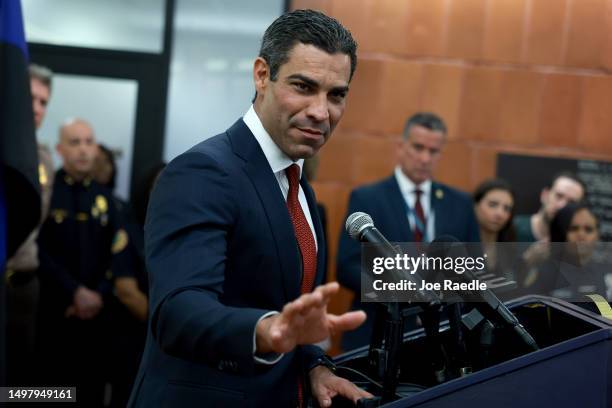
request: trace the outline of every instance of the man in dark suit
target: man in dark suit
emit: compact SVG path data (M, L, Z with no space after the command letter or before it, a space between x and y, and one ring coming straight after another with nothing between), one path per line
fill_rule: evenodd
M333 332L353 329L366 319L362 311L337 316L326 313L327 301L340 288L336 282L321 286L325 244L313 192L300 173L304 158L313 156L327 140L344 112L349 83L356 65L356 45L348 31L336 21L318 12L299 10L281 16L265 31L259 56L254 62L255 102L246 114L225 132L200 143L171 162L160 177L152 195L146 222L146 254L150 280L150 320L144 355L129 405L133 407L248 406L304 406L310 390L321 406L330 406L332 397L339 394L355 401L370 394L332 373L323 363L321 348L310 345L322 340Z
M348 209L348 214L358 211L368 213L372 218L376 227L392 242L428 242L441 235L451 235L463 242L479 242L479 229L473 210L471 198L466 194L450 187L432 180L432 174L440 158L445 141L447 130L445 124L437 115L430 113L417 113L407 120L398 149L398 164L393 175L381 181L355 189L351 194ZM341 233L337 259L337 275L340 283L355 292L353 309L364 309L368 314L368 321L358 329L344 335L342 343L344 349L349 350L369 343L371 335L374 312L373 304L362 305L360 300L361 288L361 248L358 242L349 237L344 229Z

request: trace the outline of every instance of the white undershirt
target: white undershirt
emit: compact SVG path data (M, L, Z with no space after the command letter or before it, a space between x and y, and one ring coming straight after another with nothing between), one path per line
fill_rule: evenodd
M406 214L408 218L412 231L414 231L416 225L414 212L416 197L415 191L417 188L422 191L420 201L424 212L426 223L426 233L424 239L425 242L429 242L434 238L435 230L435 215L431 208L432 183L430 179L417 186L416 184L405 175L399 166L397 166L394 173L402 195L412 211Z

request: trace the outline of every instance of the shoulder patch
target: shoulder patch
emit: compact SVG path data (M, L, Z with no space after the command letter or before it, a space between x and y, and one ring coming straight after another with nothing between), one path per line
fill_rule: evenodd
M115 235L112 246L112 253L115 254L122 252L126 247L129 241L127 233L124 229L119 229Z

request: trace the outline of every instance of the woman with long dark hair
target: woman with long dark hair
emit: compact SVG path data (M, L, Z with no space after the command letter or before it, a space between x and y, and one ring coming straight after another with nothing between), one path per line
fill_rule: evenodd
M515 240L515 232L513 227L514 205L515 200L513 191L509 183L502 179L489 179L480 184L473 193L474 208L480 229L480 234L481 242L485 243L504 242L511 242Z
M501 281L509 284L504 286L505 290L500 290L500 295L510 295L509 289L517 286L511 282L517 281L516 274L518 260L516 248L512 242L516 239L513 224L515 197L511 186L504 179L490 179L481 183L473 193L474 209L479 226L482 248L487 260L487 271L496 275Z

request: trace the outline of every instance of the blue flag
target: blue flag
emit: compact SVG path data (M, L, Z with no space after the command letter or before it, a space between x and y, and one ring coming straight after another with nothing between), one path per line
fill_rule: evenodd
M3 280L4 264L37 225L40 218L40 188L38 180L38 162L28 68L28 55L24 32L20 0L0 0L0 247L0 279Z
M28 70L28 56L23 27L20 0L0 0L0 387L5 384L5 365L4 351L5 347L4 274L6 261L17 249L39 222L41 209L40 200L40 186L38 180L38 162Z

